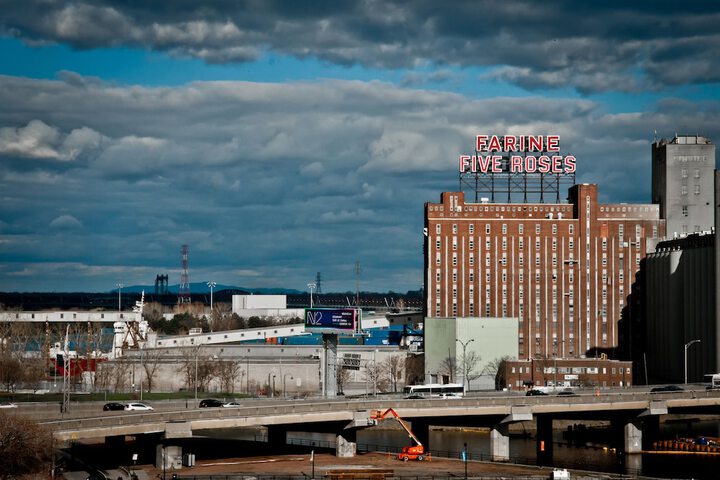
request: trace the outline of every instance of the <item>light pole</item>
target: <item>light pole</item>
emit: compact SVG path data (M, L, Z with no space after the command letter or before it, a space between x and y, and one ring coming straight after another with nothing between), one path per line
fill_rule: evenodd
M217 285L216 282L212 281L206 283L209 288L210 290L210 304L211 314L212 316L213 306L213 290L216 286Z
M684 383L687 384L688 382L688 375L687 358L687 354L689 347L696 343L700 343L702 341L699 339L694 339L684 345Z
M310 307L312 310L313 306L313 289L317 288L315 283L308 283L307 285L310 290Z
M291 374L288 374L287 373L283 375L283 396L285 399L286 395L286 377L289 375L292 381L293 377Z
M122 283L117 283L116 285L118 288L118 311L119 313L122 309L121 308L121 291L124 286L124 284Z
M277 375L273 374L272 379L272 397L274 397L275 385L275 380L276 376Z
M461 340L456 338L456 342L458 342L461 344L463 351L462 363L461 365L463 377L464 382L467 383L467 389L469 392L469 379L467 379L468 370L469 370L467 361L466 356L466 348L468 344L474 341L474 337L466 341Z
M194 385L195 401L197 405L198 395L198 349L196 349L195 352L195 376Z

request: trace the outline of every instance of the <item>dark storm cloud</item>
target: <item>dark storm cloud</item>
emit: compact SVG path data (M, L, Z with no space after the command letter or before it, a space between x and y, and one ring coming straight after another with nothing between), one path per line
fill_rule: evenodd
M313 57L338 64L386 68L412 68L425 65L477 66L494 68L487 75L531 89L571 86L582 92L627 91L695 83L717 82L720 78L720 67L715 60L720 54L720 3L711 1L603 2L580 2L565 0L542 2L516 0L439 2L430 0L412 2L369 0L331 2L261 1L257 0L205 2L185 1L145 2L103 1L54 2L5 0L0 19L3 32L31 42L61 42L82 49L123 45L147 48L203 59L208 62L242 62L254 60L268 50L301 58Z
M119 279L126 283L151 283L158 272L177 277L180 244L190 244L192 278L250 286L281 286L301 288L321 270L330 290L353 290L355 260L362 262L367 288L405 290L420 287L423 202L438 200L440 191L457 189L457 155L472 152L474 135L481 133L560 133L563 149L579 158L579 181L600 183L601 196L612 201L649 201L649 151L654 129L669 137L679 128L720 138L719 103L668 99L646 113L608 114L592 101L580 99L502 98L475 100L456 94L404 89L379 82L330 81L314 83L199 82L180 87L115 86L67 73L55 81L0 76L0 190L3 199L0 226L0 289L65 290L69 271L79 290L110 290Z

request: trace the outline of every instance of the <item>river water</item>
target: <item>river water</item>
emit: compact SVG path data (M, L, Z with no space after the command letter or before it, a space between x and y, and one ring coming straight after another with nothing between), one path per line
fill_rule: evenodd
M614 449L607 431L595 431L586 437L588 441L578 445L568 442L562 431L556 430L554 434L553 465L559 467L613 473L625 473L664 478L678 478L715 479L720 478L720 456L666 455L643 454L628 462L623 454ZM486 429L433 429L430 433L430 451L437 456L460 458L463 447L467 444L469 459L488 459L490 452L490 436ZM357 432L358 451L398 451L412 442L402 430L391 428L370 428ZM690 420L667 421L661 425L660 439L673 439L677 437L693 438L699 436L720 437L720 421ZM526 436L516 435L510 438L510 461L532 465L536 464L536 441ZM334 448L335 436L330 434L299 432L288 432L289 443ZM211 437L253 440L263 435L262 429L228 429L212 431Z

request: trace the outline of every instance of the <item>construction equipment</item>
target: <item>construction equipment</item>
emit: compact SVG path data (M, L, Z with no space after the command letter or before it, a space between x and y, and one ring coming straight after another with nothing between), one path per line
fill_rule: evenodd
M403 447L397 458L404 461L413 460L424 461L426 457L424 446L417 437L411 430L407 423L391 408L384 411L378 410L373 410L370 415L371 419L378 420L382 420L389 414L393 416L400 424L416 445Z

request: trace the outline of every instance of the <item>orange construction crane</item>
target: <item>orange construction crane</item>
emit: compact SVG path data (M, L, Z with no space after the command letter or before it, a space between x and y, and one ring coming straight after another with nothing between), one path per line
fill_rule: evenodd
M426 459L424 447L418 438L411 430L407 423L397 414L394 409L389 408L383 412L380 410L373 410L371 413L371 419L380 420L384 419L389 414L393 416L400 424L404 429L411 439L415 442L416 446L403 447L401 453L398 454L398 460L408 461L409 460L415 460L422 461Z

